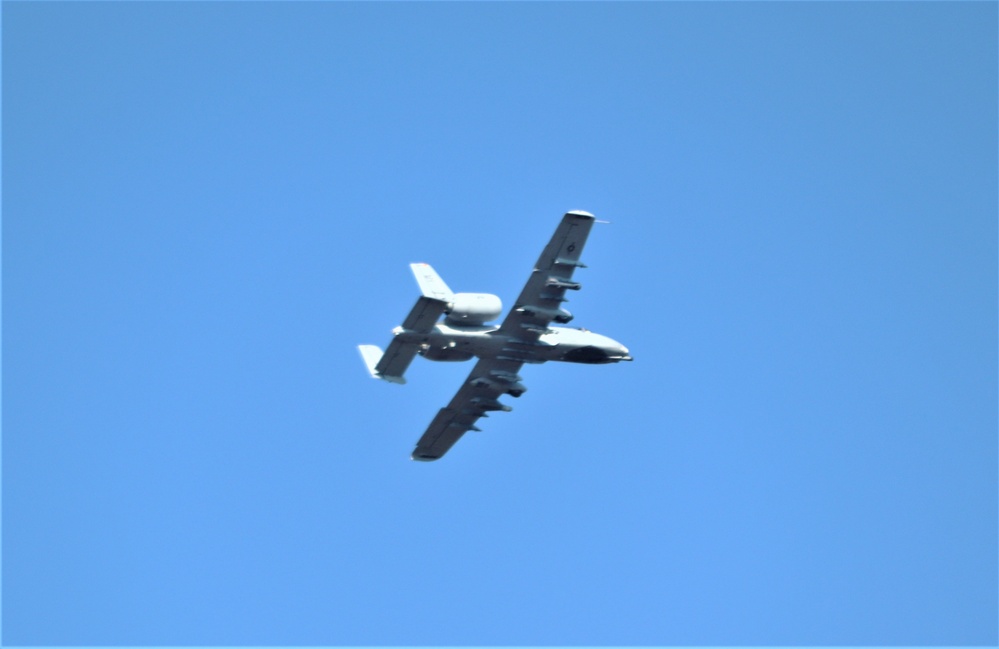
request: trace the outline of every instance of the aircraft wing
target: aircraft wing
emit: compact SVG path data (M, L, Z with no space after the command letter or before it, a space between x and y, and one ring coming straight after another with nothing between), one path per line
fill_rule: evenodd
M517 373L524 363L535 362L530 356L530 347L536 344L551 322L567 322L572 317L560 307L566 290L578 290L580 285L571 281L575 268L584 266L578 260L596 217L585 212L567 212L544 249L527 283L500 327L499 334L507 337L509 342L499 357L480 359L462 386L447 407L441 409L417 444L412 456L416 460L431 461L441 458L468 430L479 430L474 424L490 411L511 410L508 406L499 403L498 398L505 393L520 394L525 390Z
M580 256L596 217L586 212L568 212L564 216L551 239L541 254L529 279L500 328L500 333L529 344L535 343L553 321L563 323L568 322L573 317L560 306L565 300L566 290L578 290L582 285L570 280L576 267L586 267L580 261Z
M498 397L514 389L524 390L517 373L524 362L500 358L487 358L478 361L469 376L448 405L439 411L424 434L419 440L412 454L413 460L430 461L439 459L469 430L480 430L474 425L480 417L486 417L490 411L509 411L510 407L499 403Z

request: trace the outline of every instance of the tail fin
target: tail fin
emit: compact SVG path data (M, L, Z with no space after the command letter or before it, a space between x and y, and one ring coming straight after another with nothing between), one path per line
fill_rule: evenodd
M424 297L443 301L450 304L454 299L454 295L450 289L433 268L429 264L423 263L414 263L410 265L414 275Z
M392 360L404 360L398 358L398 354L393 354L393 358L389 359L385 359L384 355L381 349L374 345L359 345L358 347L369 372L373 378L383 379L395 383L404 384L406 381L402 374L408 366L416 352L415 345L409 358L405 360L401 369L397 367L390 367ZM384 364L386 367L379 368L383 360L389 360L390 362ZM398 361L395 365L399 365Z
M367 367L372 376L377 378L375 367L383 355L382 349L374 345L359 345L358 348Z
M437 321L454 299L453 293L432 267L424 263L413 263L411 267L422 293L399 329L394 330L395 336L385 352L375 345L359 345L359 350L372 377L402 384L406 382L402 376L419 351L419 344L404 336L405 342L400 341L400 334L426 334L432 331Z

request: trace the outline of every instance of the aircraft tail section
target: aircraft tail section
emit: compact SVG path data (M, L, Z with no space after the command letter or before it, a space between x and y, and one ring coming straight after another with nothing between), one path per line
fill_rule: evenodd
M421 296L416 303L402 324L402 328L408 332L427 333L431 332L434 326L447 307L448 303L441 300Z
M369 372L373 378L382 379L394 383L405 384L407 380L402 376L415 356L418 350L416 345L405 345L394 339L385 354L380 348L374 345L358 345L359 349Z
M369 372L373 378L383 378L376 369L378 364L384 356L382 349L375 345L357 345L366 366Z
M411 334L430 334L440 317L454 300L454 294L432 267L424 263L413 263L411 267L422 294L403 322L402 326L395 330L395 336L385 352L375 345L359 345L359 349L368 370L372 377L402 384L406 382L402 376L419 351L421 342L419 337L415 337Z
M395 336L385 352L375 345L360 345L359 349L371 376L396 383L405 383L404 373L420 349L419 337L414 342L412 334L430 334L449 303L439 299L420 296L401 326L395 330ZM400 334L409 334L401 337ZM406 338L407 342L401 340Z
M419 286L424 297L450 303L454 301L454 294L433 268L429 264L423 263L414 263L410 265Z

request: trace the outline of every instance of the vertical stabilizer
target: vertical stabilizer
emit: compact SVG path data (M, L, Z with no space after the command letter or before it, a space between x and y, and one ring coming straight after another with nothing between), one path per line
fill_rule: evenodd
M424 297L439 300L448 303L454 302L454 295L450 289L437 273L429 264L423 263L412 263L411 267L417 282Z

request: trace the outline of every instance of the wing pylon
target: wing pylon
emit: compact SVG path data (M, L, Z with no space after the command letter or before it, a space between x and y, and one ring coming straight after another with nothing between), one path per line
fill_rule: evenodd
M488 412L499 411L507 412L513 408L498 401L502 394L521 395L526 389L517 373L523 364L517 361L487 358L479 361L450 403L439 411L417 444L412 454L412 459L420 461L432 461L441 458L467 431L480 431L476 424L479 418L488 417Z

